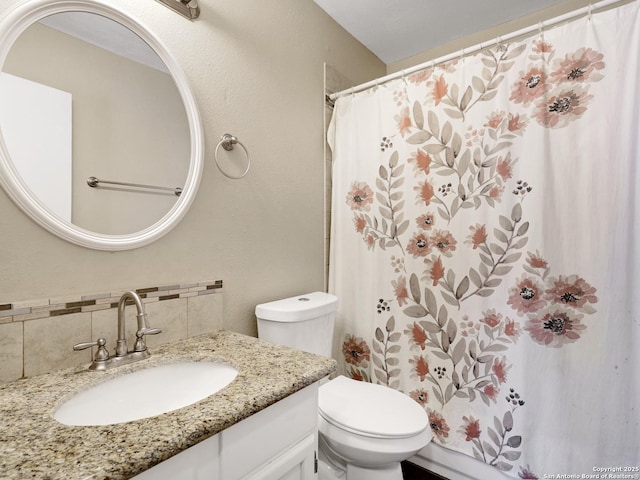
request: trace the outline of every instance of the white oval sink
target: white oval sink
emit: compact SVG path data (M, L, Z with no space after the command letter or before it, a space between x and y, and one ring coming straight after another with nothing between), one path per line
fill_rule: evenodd
M202 361L174 363L147 368L113 378L76 394L58 408L53 417L59 422L67 425L84 426L116 424L150 417L169 412L195 403L217 392L229 384L238 374L236 369L226 364Z

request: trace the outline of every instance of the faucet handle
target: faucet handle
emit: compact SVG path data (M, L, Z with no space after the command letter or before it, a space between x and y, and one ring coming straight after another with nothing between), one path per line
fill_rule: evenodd
M134 347L134 352L140 352L148 350L145 342L143 337L146 335L155 335L161 333L161 329L155 328L142 328L136 332L136 341Z
M162 330L158 328L143 328L136 333L136 336L141 335L139 336L148 335L154 335L158 334L162 332Z
M95 342L91 342L81 343L74 345L73 348L76 351L82 350L96 346L98 347L98 349L93 360L97 362L102 361L109 359L109 354L105 346L107 341L103 338L98 338Z

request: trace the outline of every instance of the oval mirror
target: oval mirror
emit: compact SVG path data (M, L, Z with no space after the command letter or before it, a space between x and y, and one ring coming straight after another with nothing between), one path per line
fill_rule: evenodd
M140 247L158 239L176 225L185 214L195 197L203 169L203 133L197 106L182 69L154 35L126 14L97 0L30 0L20 5L0 19L0 183L12 200L32 219L51 232L78 245L101 250L122 250Z

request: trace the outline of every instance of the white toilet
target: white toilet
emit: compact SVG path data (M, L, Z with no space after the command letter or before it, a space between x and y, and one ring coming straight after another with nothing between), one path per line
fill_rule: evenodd
M322 382L319 391L319 480L403 480L400 462L410 457L426 446L432 437L427 414L419 404L406 395L385 386L354 380L340 375L333 380ZM331 357L333 330L338 300L335 296L321 292L308 294L258 305L255 311L258 323L258 334L260 339L325 356Z

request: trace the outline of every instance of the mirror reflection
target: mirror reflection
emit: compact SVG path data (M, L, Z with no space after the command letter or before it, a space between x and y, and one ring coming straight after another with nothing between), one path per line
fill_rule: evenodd
M0 128L12 160L27 186L47 208L66 221L93 232L111 235L129 234L143 230L159 221L173 206L179 197L170 192L118 186L91 187L86 183L89 177L115 181L175 188L183 188L189 169L191 146L188 119L180 93L168 70L152 49L134 33L111 19L89 12L63 12L49 16L27 28L12 46L0 75Z

